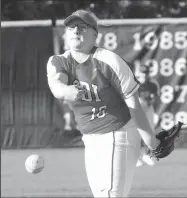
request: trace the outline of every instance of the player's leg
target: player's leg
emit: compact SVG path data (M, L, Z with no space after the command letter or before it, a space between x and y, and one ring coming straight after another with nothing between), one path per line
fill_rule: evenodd
M113 180L112 184L113 186L110 193L111 197L127 197L129 193L133 180L136 167L136 164L140 154L140 146L141 138L138 131L134 126L131 126L127 125L129 126L122 128L123 131L119 131L115 132L115 141L116 141L114 150L113 169ZM126 137L123 136L125 135Z
M93 195L96 197L98 196L98 183L99 181L98 176L99 178L98 172L97 170L99 169L100 161L98 156L97 156L99 153L99 146L101 145L98 145L98 148L96 145L98 141L97 138L98 135L94 135L90 134L91 135L83 135L83 137L82 139L84 143L85 147L85 166L88 182L91 189Z
M112 133L113 132L101 135L85 135L84 134L83 139L85 146L85 164L86 172L89 184L90 187L95 198L96 197L101 197L101 193L110 187L110 178L108 174L108 173L112 172L110 170L110 166L106 165L108 164L106 163L111 164L112 157L113 139L113 135Z
M126 196L129 192L132 182L135 170L135 166L139 156L140 148L140 136L136 128L128 125L127 126L118 131L113 132L102 135L89 135L83 136L83 140L85 144L85 162L87 175L90 187L93 193L94 197L119 197Z

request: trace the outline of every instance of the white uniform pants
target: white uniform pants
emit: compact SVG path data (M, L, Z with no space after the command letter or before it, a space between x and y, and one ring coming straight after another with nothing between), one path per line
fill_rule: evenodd
M137 161L140 154L140 150L141 140L138 130L133 125L132 121L129 121L128 124L123 127L119 130L104 134L95 134L83 135L83 139L85 146L85 164L88 181L94 197L127 197L132 183Z

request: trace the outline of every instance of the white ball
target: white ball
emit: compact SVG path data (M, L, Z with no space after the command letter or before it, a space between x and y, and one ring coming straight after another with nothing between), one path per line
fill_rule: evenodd
M25 162L25 167L28 172L31 173L35 174L41 172L43 170L44 166L44 159L40 156L36 154L31 154L33 155L28 156Z

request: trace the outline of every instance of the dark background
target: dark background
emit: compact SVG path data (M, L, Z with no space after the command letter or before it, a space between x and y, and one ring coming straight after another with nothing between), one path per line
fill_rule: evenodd
M18 20L30 20L53 19L62 19L66 17L74 11L78 9L86 9L92 11L101 19L112 19L135 18L152 18L175 17L187 17L187 0L1 0L1 21Z

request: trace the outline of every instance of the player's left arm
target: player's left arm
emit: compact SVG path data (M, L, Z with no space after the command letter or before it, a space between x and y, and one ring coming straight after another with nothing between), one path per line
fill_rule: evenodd
M112 75L110 79L111 84L117 91L121 96L127 105L129 109L132 118L142 138L147 146L152 149L156 148L159 142L157 140L155 136L149 121L140 103L138 92L138 87L139 89L140 85L128 64L120 57L114 55L111 66L113 70Z
M155 137L153 130L153 129L141 104L139 99L138 92L135 92L134 94L125 100L126 103L128 107L132 118L142 138L145 143L149 148L154 149L156 148L158 144Z

